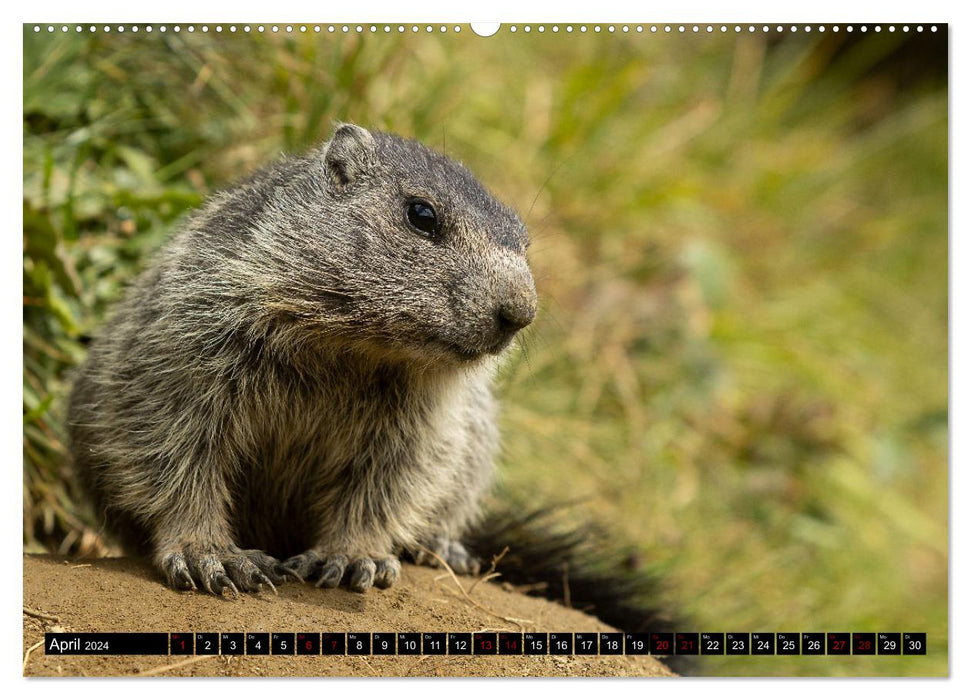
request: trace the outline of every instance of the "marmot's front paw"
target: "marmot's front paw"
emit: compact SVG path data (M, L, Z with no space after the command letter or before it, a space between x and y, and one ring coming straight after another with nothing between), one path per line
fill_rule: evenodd
M212 545L189 545L179 550L160 553L156 559L170 586L177 589L187 590L199 587L213 594L222 595L227 589L238 595L240 590L248 592L259 592L264 586L276 593L275 584L283 581L283 571L276 559L258 550L243 550L236 547L219 547Z
M349 589L356 592L363 592L373 586L384 589L390 587L400 576L400 562L393 556L375 558L365 557L351 557L341 554L324 554L316 550L309 550L285 561L283 567L296 573L306 580L316 579L316 585L320 587L333 588L345 582Z
M445 538L435 538L415 553L414 558L416 564L434 567L440 567L440 562L428 552L433 552L446 562L451 569L457 574L478 575L482 564L474 555L470 554L461 542Z

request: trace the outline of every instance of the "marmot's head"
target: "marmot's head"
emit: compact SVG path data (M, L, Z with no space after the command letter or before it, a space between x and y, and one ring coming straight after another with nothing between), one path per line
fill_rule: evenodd
M491 196L465 167L417 142L344 123L338 127L331 140L304 162L306 171L277 184L258 226L262 251L276 261L276 294L290 295L286 306L307 321L318 321L331 337L409 357L446 363L467 362L504 350L517 332L532 321L536 310L536 290L526 257L527 231L518 216Z

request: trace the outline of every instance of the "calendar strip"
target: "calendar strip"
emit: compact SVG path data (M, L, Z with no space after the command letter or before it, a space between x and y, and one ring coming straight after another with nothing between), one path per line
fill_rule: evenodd
M118 633L50 632L45 634L45 654L50 655L124 655L375 656L420 655L475 656L517 655L533 656L638 655L666 656L677 655L727 656L796 655L808 656L927 655L926 632L701 632L657 632L635 633L611 632L164 632L157 633L131 632Z

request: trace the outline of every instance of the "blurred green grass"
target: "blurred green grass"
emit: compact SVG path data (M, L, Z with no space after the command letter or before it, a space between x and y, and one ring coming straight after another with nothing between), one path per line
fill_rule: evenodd
M536 502L585 498L583 509L606 523L668 582L668 598L704 631L927 631L929 656L923 657L760 657L705 660L703 672L730 675L941 675L947 673L947 92L940 79L900 84L891 70L905 40L885 33L846 43L832 36L540 35L347 35L36 35L24 30L24 546L74 552L105 551L66 465L62 419L68 372L84 355L84 341L142 261L205 196L283 152L298 151L327 138L335 118L413 136L460 159L524 216L534 238L531 255L544 308L502 375L505 444L501 488Z

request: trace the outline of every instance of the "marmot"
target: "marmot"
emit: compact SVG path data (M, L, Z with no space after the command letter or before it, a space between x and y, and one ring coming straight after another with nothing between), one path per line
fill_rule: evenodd
M94 342L74 381L68 420L72 460L105 523L129 551L150 553L170 586L216 593L272 587L289 573L330 588L344 583L354 591L390 586L399 575L398 552L428 548L460 573L473 571L478 563L462 544L491 479L497 443L496 406L490 388L498 356L536 315L537 295L527 258L528 232L518 216L489 193L465 167L415 141L343 123L326 144L304 156L286 158L211 199L164 247L128 290Z

